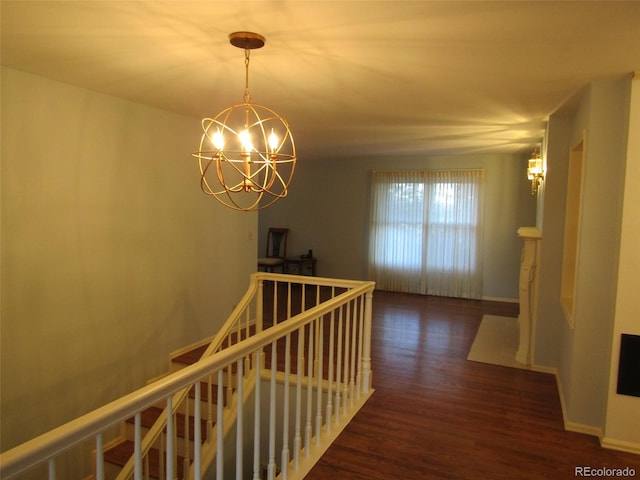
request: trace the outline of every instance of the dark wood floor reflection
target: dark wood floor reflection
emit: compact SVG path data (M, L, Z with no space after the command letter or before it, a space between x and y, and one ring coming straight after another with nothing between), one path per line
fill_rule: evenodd
M595 437L564 431L560 404L555 379L552 375L467 361L467 356L483 314L517 316L517 306L493 302L447 299L380 292L374 293L374 314L372 340L373 380L375 393L310 473L306 480L383 479L509 479L575 479L575 467L632 467L640 479L640 456L602 449Z

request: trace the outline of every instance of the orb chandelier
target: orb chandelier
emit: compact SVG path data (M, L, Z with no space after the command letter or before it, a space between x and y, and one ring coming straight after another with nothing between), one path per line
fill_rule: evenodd
M226 108L215 117L202 119L202 134L198 151L192 154L199 159L202 191L230 208L242 211L253 211L268 207L287 195L297 162L294 140L287 121L272 109L252 102L249 90L249 67L250 51L264 46L265 38L257 33L247 32L236 32L229 35L230 43L234 46L245 50L245 88L242 102Z

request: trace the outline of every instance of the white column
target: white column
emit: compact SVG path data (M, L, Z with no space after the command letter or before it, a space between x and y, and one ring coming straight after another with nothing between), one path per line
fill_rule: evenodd
M515 357L518 362L528 365L532 364L534 359L535 329L537 310L537 302L539 270L538 266L540 254L541 233L534 227L520 227L517 235L524 240L521 258L519 281L519 303L520 307L519 322L519 347Z

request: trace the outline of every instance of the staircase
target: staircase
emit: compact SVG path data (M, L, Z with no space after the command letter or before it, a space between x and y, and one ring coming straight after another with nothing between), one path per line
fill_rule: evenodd
M33 478L64 479L165 479L236 478L298 480L303 478L373 392L370 354L373 282L366 282L258 272L252 275L249 288L216 336L172 354L166 375L127 395L0 455L0 479L12 480L27 472L33 472ZM93 450L95 471L92 475L70 458L89 458Z
M121 437L110 444L104 451L104 480L112 480L117 478L122 469L134 455L135 439L135 417L130 417L123 424L121 430ZM185 459L194 457L194 449L195 416L179 412L175 416L175 434L177 438L177 452L183 452L188 449L189 456L178 453L175 465L175 473L179 479L184 478L185 466L190 465L191 461ZM208 339L205 343L196 344L174 353L170 356L168 374L176 372L185 367L196 363L205 353L212 339ZM145 478L156 479L166 478L166 459L160 461L164 456L164 452L160 448L152 447L148 453L148 460L144 466ZM207 411L210 407L215 410L218 403L218 389L216 384L203 381L200 384L200 405L201 411ZM164 404L156 404L140 412L141 432L143 436L147 434L154 424L159 421L164 410ZM200 418L200 439L201 446L207 439L215 423L208 424L207 419ZM188 394L188 401L185 408L185 412L194 412L196 398L195 387L190 387ZM228 394L222 396L223 406L228 406L227 396L233 395L234 389L231 385L225 385L224 389ZM166 436L166 426L162 432Z

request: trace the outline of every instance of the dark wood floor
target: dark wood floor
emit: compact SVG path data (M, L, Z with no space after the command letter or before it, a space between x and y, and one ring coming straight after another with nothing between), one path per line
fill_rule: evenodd
M601 448L596 437L564 431L560 404L555 379L552 375L467 361L467 356L483 314L517 316L517 306L493 302L447 299L380 292L376 291L374 297L374 313L372 341L373 379L375 393L310 473L306 480L383 479L485 479L489 480L574 479L576 466L633 468L640 479L640 456Z

